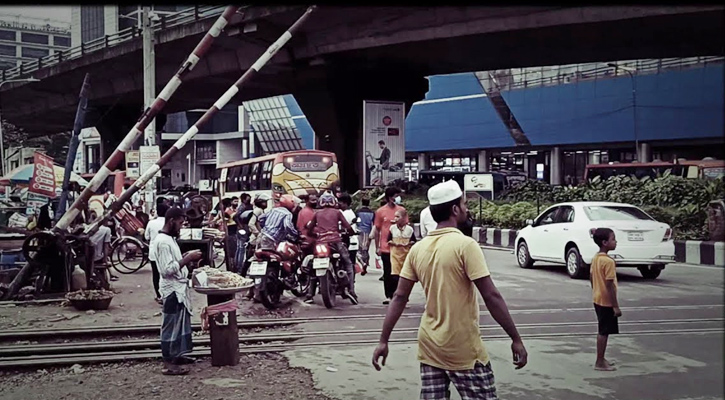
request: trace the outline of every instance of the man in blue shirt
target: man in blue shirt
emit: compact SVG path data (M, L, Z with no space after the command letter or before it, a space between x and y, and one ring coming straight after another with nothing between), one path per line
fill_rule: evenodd
M357 254L360 259L362 266L362 270L361 275L366 275L369 262L369 257L370 235L374 221L375 214L373 210L369 208L370 203L370 199L366 197L361 199L361 206L356 213L360 221L358 222L359 236L359 250Z
M263 226L259 240L257 245L257 249L276 249L278 244L288 236L297 237L299 234L294 226L292 210L296 207L297 203L294 196L290 195L282 195L276 207L267 214L259 218Z

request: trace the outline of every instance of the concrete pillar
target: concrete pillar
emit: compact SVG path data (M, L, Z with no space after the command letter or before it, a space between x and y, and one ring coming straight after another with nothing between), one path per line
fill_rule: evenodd
M424 153L420 153L419 155L418 153L418 170L421 171L427 170L429 169L428 160L428 155Z
M334 152L337 156L340 172L342 187L350 193L361 186L365 174L362 133L363 100L378 100L401 101L406 102L406 114L410 110L412 103L423 98L428 90L428 81L424 78L424 74L401 70L397 71L388 67L377 70L358 70L354 64L333 64L306 80L305 85L299 87L292 93L306 116L315 133L317 142L316 149Z
M490 170L490 156L488 151L486 150L482 150L478 152L478 157L477 168L478 172L489 172Z
M563 159L562 155L562 151L560 147L555 147L551 150L550 167L550 183L554 185L560 185L563 183L562 174Z
M639 158L641 158L637 161L644 163L653 161L652 160L652 154L651 143L641 142L639 144Z

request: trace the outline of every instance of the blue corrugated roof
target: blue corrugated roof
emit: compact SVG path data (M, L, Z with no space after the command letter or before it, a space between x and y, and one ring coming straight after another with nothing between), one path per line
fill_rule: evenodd
M543 145L634 141L634 115L632 105L632 83L630 77L620 77L553 86L507 91L502 93L523 130L534 145ZM636 76L637 124L637 133L639 140L655 140L723 137L723 65L712 65L706 67Z
M498 117L489 100L485 97L480 97L462 100L438 102L434 103L415 104L406 118L406 151L428 151L448 149L471 149L487 147L509 147L515 144L509 133Z
M464 73L445 75L435 75L428 77L429 83L429 90L426 94L426 100L447 98L479 94L483 94L484 92L474 73Z
M533 145L556 145L630 141L634 141L631 79L626 76L552 86L504 91L503 95L523 130ZM721 138L724 133L723 109L725 96L723 82L723 64L712 64L704 67L637 76L637 128L639 140L657 140L699 138ZM428 102L414 105L406 120L406 151L428 151L507 147L515 146L513 140L488 99L488 97ZM483 93L474 73L462 74L433 76L429 78L431 87L425 100L442 99Z

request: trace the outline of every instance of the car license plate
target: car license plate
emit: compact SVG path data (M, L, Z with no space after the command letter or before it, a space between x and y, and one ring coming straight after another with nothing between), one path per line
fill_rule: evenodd
M249 269L248 274L254 276L265 275L266 273L267 266L267 262L252 262Z
M643 233L641 232L628 232L628 240L631 241L642 241L644 240Z
M313 269L317 270L318 269L327 269L329 266L330 262L329 258L315 258L313 262Z

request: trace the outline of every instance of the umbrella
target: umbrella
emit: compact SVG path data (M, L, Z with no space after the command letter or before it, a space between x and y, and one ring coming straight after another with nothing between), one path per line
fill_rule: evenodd
M34 164L27 164L14 169L5 176L0 179L0 185L7 185L11 183L27 183L31 180L34 170ZM64 167L54 165L54 173L57 187L58 186L62 185L63 178L65 171ZM70 182L76 182L82 187L88 186L88 182L77 174L73 172L71 172Z

